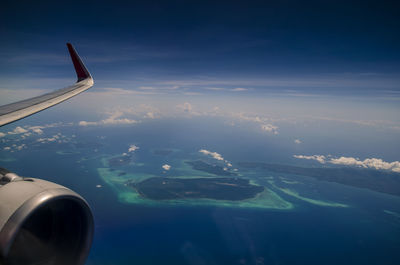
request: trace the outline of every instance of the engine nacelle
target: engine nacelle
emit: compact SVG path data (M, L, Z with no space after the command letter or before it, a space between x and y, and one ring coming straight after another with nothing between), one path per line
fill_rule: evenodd
M41 264L46 265L55 264L59 265L84 264L90 250L94 231L93 215L87 203L81 196L69 189L57 184L43 180L31 178L22 178L12 173L0 174L0 263L5 265L14 264Z

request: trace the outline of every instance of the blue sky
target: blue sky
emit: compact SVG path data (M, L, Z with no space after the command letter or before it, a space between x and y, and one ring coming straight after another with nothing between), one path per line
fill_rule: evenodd
M3 137L16 126L29 126L59 121L99 125L133 124L137 121L176 117L194 118L203 117L221 118L233 126L247 122L266 137L275 137L292 145L296 139L309 144L319 152L306 154L329 154L383 158L390 161L399 160L400 104L400 33L399 4L393 1L143 1L139 2L63 1L5 1L0 11L0 31L2 38L0 46L0 104L8 103L69 85L75 81L75 74L65 44L69 42L73 43L95 79L95 86L87 92L54 108L2 129Z
M396 33L400 27L399 11L400 5L392 1L188 1L106 1L4 1L0 13L1 53L0 72L1 88L17 89L22 88L52 88L60 80L66 83L73 73L65 47L66 42L73 42L97 81L97 87L122 87L126 89L137 89L141 87L151 87L163 90L183 90L191 92L214 93L228 89L244 88L254 93L268 91L291 94L369 95L391 97L398 97L400 78L400 36Z

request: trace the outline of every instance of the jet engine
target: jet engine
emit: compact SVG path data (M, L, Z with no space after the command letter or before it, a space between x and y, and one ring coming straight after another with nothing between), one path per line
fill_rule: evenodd
M40 179L21 177L4 169L0 168L0 264L4 265L15 264L67 265L84 264L90 249L94 231L94 225L92 213L87 203L81 196L69 189L60 185Z

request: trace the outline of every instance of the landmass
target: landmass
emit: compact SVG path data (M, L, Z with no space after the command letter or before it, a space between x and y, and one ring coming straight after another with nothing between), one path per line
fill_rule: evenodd
M205 162L201 160L197 160L195 161L185 161L185 163L191 165L192 169L198 170L201 171L219 176L237 176L237 173L232 172L225 168L221 166L217 165L210 164Z
M255 197L259 193L264 191L264 187L262 186L251 184L248 179L236 178L194 178L190 179L157 177L153 177L137 183L128 183L127 185L133 188L143 197L148 199L157 200L189 199L200 198L219 200L227 200L236 201L243 200Z
M298 175L311 177L323 181L333 182L355 187L367 189L392 195L400 196L400 174L394 172L374 170L375 169L352 168L348 167L332 168L309 168L286 165L257 162L239 162L238 165L243 168L260 168L272 172Z
M129 155L123 155L119 156L113 157L109 159L108 158L108 162L109 166L114 167L125 166L130 164L131 162L131 156Z

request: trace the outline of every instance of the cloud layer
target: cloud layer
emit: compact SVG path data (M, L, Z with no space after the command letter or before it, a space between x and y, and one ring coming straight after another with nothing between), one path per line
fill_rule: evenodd
M111 125L130 124L134 124L138 122L138 121L131 119L126 118L122 118L120 117L124 115L124 112L120 111L115 111L115 112L111 114L108 118L98 121L80 121L79 124L81 126L88 126L107 125Z
M313 160L317 161L322 164L329 163L338 165L355 166L365 168L370 168L378 170L387 170L400 173L400 161L388 162L382 160L378 158L369 158L362 160L358 158L350 157L344 157L334 158L329 155L328 156L320 155L313 155L309 156L301 155L294 155L295 158L302 159Z

